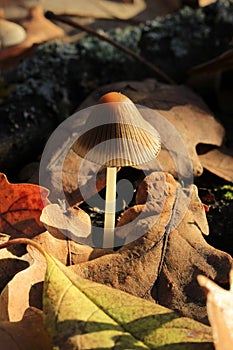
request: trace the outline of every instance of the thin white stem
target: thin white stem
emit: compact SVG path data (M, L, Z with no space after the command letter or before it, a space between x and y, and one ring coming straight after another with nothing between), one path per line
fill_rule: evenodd
M116 199L116 182L117 168L115 167L107 167L106 184L106 188L105 209L104 234L103 243L103 247L113 247L114 245L114 235L115 221Z

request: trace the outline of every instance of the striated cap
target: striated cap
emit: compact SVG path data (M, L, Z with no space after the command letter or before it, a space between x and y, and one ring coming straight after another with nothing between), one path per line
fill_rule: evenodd
M158 133L142 116L135 105L129 98L122 94L117 92L113 92L103 95L86 120L84 133L79 137L72 147L75 152L81 157L98 164L110 167L137 165L149 162L157 156L161 147L160 137Z

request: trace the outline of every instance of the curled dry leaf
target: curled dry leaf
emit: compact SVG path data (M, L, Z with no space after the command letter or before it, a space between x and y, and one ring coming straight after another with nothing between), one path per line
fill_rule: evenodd
M9 64L9 58L11 60L16 58L16 61L19 60L22 55L34 45L38 44L60 37L64 34L63 30L45 18L43 12L42 7L39 5L31 8L30 11L29 19L22 20L20 24L25 28L26 32L26 39L21 43L12 47L5 48L0 51L0 65L4 66Z
M33 349L38 350L51 350L51 342L50 338L45 330L43 325L42 312L34 308L28 308L25 313L22 320L15 322L0 321L0 331L1 345L1 349L8 350L18 350L20 349L29 350Z
M232 69L233 65L233 49L231 49L227 51L218 56L218 57L197 66L194 66L190 71L190 76L194 75L203 74L207 75L213 73L220 72L224 71L228 69Z
M172 156L177 149L177 143L179 136L183 141L184 147L186 148L192 162L194 176L200 176L204 170L196 150L197 144L204 144L221 146L224 134L224 130L220 123L213 116L201 98L185 86L171 86L160 83L152 79L148 79L142 82L137 82L133 81L116 83L99 88L94 92L81 104L80 109L96 104L100 96L110 91L120 91L128 97L135 103L147 107L158 112L178 131L178 135L172 135L170 131L160 123L155 123L155 119L153 113L148 113L145 111L141 110L144 118L156 127L161 136L163 144L162 149L157 159L163 171L167 171L176 176L178 171L177 166L173 161ZM179 166L179 175L187 176L185 166L185 162ZM150 165L154 170L154 160L146 165L143 169L150 169ZM180 157L183 152L181 147L178 151Z
M58 14L78 15L82 16L98 18L116 18L127 19L133 17L146 8L145 0L134 0L133 4L126 3L122 3L103 0L90 1L80 0L78 2L70 0L48 0L42 0L42 6L47 10L52 11Z
M29 258L28 254L21 256L20 257L14 254L14 249L13 251L8 249L2 249L4 250L0 250L0 293L7 284L16 274L22 270L26 269L29 265L29 261L30 257ZM10 238L10 236L0 233L0 244L7 242ZM1 320L1 315L0 318Z
M44 205L49 204L47 197L49 193L47 189L37 185L27 184L13 184L9 183L6 177L3 173L0 173L0 232L6 233L12 236L25 236L32 237L39 233L44 231L44 228L40 221L40 216Z
M46 228L51 230L53 227L57 229L56 232L59 232L64 235L74 240L85 238L89 236L91 232L91 221L89 215L79 207L62 208L62 206L55 204L50 204L43 209L40 219L46 227Z
M221 283L226 283L228 279L228 273L232 265L232 259L229 255L214 248L206 243L203 234L208 234L208 226L204 208L198 197L196 187L192 185L184 191L180 187L171 175L166 173L154 172L147 176L141 185L144 189L140 192L139 187L137 199L139 204L125 211L118 224L122 228L121 232L126 243L132 241L121 247L118 251L78 265L68 267L84 277L100 283L107 284L140 297L157 301L163 305L180 312L184 315L206 322L207 318L205 300L196 280L198 274L203 273ZM150 189L150 195L145 205L144 188ZM129 221L131 225L123 226ZM147 232L144 236L141 232Z
M122 1L113 1L99 0L91 1L79 0L78 4L76 1L68 0L42 0L42 4L45 10L53 11L59 14L77 15L89 17L97 19L99 18L102 19L106 18L107 19L122 19L126 20L135 17L139 20L142 21L153 19L157 16L162 16L175 11L179 9L182 4L181 0L172 1L156 0L156 7L154 1L155 0L144 0ZM119 20L117 24L119 27Z
M9 320L13 322L21 320L26 309L31 305L41 309L42 295L42 288L41 288L44 278L46 267L44 258L35 248L28 246L27 248L28 252L27 257L22 257L20 261L24 263L23 270L15 274L17 267L20 264L18 259L14 264L14 270L10 270L13 277L3 290L0 296L0 307L1 311L0 316L0 320ZM32 239L44 249L55 257L65 265L69 259L69 256L74 248L70 249L66 238L63 234L54 232L51 235L47 230ZM8 250L0 250L0 257L8 256L8 257L13 259L14 256L10 255ZM79 257L80 261L85 261L84 256L79 252ZM3 262L3 260L0 260L0 267ZM9 268L9 263L7 263L7 268ZM79 262L76 257L76 262ZM6 276L6 269L4 276ZM14 259L15 262L16 257Z
M233 182L233 156L229 154L227 154L224 150L220 149L216 149L212 150L205 154L201 155L200 154L200 159L204 167L205 168L209 171L224 179L228 181Z
M32 286L36 286L39 288L39 283L43 282L46 269L46 264L43 256L34 248L30 246L30 254L33 260L33 262L29 267L22 271L16 274L13 279L9 282L3 290L0 296L0 307L1 311L0 315L0 319L6 321L16 322L21 320L26 309L31 305L41 306L42 295L41 294L41 287L39 292Z
M203 288L207 298L207 308L208 316L212 329L213 337L216 350L228 350L233 348L233 270L231 270L230 277L230 290L225 290L206 277L201 275L197 276L198 281L201 287Z
M82 244L77 243L77 241L82 243L82 238L84 238L86 243L86 239L91 233L91 221L89 215L79 207L75 207L67 209L65 209L60 206L56 204L52 204L45 207L40 218L41 221L50 233L56 237L59 237L63 239L72 239L67 242L69 251L70 259L70 264L75 264L87 261L95 258L102 255L109 253L113 251L112 249L94 249L90 246ZM92 245L91 238L89 244ZM47 250L52 253L51 249ZM55 256L57 255L51 254Z

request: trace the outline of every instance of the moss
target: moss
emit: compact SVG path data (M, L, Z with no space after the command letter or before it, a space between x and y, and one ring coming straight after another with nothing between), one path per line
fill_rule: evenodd
M224 200L229 201L233 200L233 186L231 185L223 185L225 186L221 186L220 189L222 193L222 196Z
M229 48L229 43L232 37L233 23L233 4L232 0L220 0L207 7L195 9L188 7L183 8L175 14L168 15L162 18L158 18L147 23L143 30L140 45L142 54L168 73L172 76L178 79L183 79L187 70L193 66L209 60Z

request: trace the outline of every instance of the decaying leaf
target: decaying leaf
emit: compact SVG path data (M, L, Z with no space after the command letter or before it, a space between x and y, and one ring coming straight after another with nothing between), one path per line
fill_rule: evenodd
M51 343L50 339L43 326L42 313L41 311L34 308L30 308L26 310L26 311L22 320L15 322L0 321L0 327L1 349L8 350L17 350L21 349L28 350L34 349L35 350L51 350Z
M233 182L233 156L224 152L221 148L219 149L215 149L208 152L204 154L199 156L204 168L222 178L228 181Z
M5 249L0 251L0 293L7 284L16 274L22 270L26 269L29 265L28 255L27 254L19 257L15 254L13 249L11 250L7 250ZM0 244L7 242L10 238L10 236L0 233ZM1 315L0 318L1 320Z
M99 166L85 159L85 161L71 149L67 150L67 144L65 140L59 140L61 142L57 146L57 151L53 156L49 164L46 169L46 175L43 181L43 185L51 190L50 198L53 203L57 202L57 199L62 200L61 196L65 193L65 198L72 207L75 204L79 204L83 202L83 193L85 193L85 199L92 197L96 193L105 187L106 183L106 169L99 170Z
M177 145L180 138L191 159L194 176L200 176L204 170L196 150L197 144L204 144L221 146L224 134L224 130L220 123L216 120L202 100L188 88L184 86L170 86L159 83L152 79L148 79L143 82L126 82L116 83L99 88L94 92L81 104L80 109L96 104L99 98L108 91L120 91L130 98L134 103L154 109L163 117L174 126L178 134L174 133L172 129L168 132L166 127L159 123L155 124L155 119L152 113L143 112L143 117L159 130L163 142L162 149L157 159L162 169L171 173L175 176L180 175L187 176L186 173L185 161L178 169L172 157L174 153L182 154L182 145L177 151ZM154 162L147 163L146 169L155 167Z
M53 11L59 14L75 15L83 17L87 17L97 19L121 19L125 20L133 18L142 21L153 19L157 16L163 16L178 10L183 5L184 1L180 0L172 0L168 1L160 0L156 0L156 5L154 0L137 0L119 1L99 0L91 1L79 0L79 3L71 0L42 0L42 4L45 10ZM184 2L194 2L189 0ZM115 23L119 26L119 21Z
M216 350L227 350L232 349L233 345L233 270L231 270L230 277L230 290L225 290L217 285L212 281L206 277L201 275L198 276L198 281L201 287L203 288L207 298L207 306L208 316L210 323L212 327L213 338Z
M6 177L3 173L0 173L0 232L15 236L25 235L29 237L32 237L39 233L44 231L44 228L40 221L40 216L44 205L49 204L47 197L49 193L48 190L37 185L27 184L13 184L9 183Z
M139 204L125 211L118 224L121 236L126 242L132 242L121 247L118 251L81 264L68 267L82 276L91 280L109 285L137 296L156 301L165 306L178 311L182 314L206 322L207 318L204 298L200 288L197 283L196 276L202 273L221 283L226 283L228 279L228 273L232 265L232 258L227 254L212 247L206 243L203 234L208 234L208 226L204 208L198 197L196 188L193 184L183 192L172 176L166 173L155 172L147 176L141 185L145 188L150 188L150 196L144 205L142 194L136 197ZM131 225L124 225L131 221Z
M180 317L174 312L168 309L112 288L78 277L57 261L46 253L46 258L48 266L45 280L44 299L45 327L53 338L53 345L62 349L68 348L93 349L108 348L129 349L151 349L163 347L171 348L185 345L185 349L212 349L212 340L210 334L210 328L191 319Z
M9 320L13 322L21 320L26 309L31 305L41 309L42 297L42 285L46 268L46 265L43 256L34 248L29 245L27 248L28 252L27 257L22 257L21 259L24 263L24 269L16 274L14 272L14 276L3 290L0 296L0 320ZM69 258L69 247L65 235L55 233L51 234L46 231L33 238L34 241L64 264L66 264ZM8 250L0 250L0 257L2 257L4 253L8 252ZM19 290L19 284L21 285ZM0 263L2 263L1 259Z
M22 20L20 23L25 29L27 35L25 40L21 43L12 47L5 48L0 51L0 60L1 66L7 66L10 57L11 62L15 57L19 60L22 55L34 45L38 44L60 37L64 34L63 30L44 17L43 11L41 5L34 6L30 10L29 19Z
M2 288L5 287L0 296L0 320L9 320L13 322L21 320L26 309L30 306L34 306L38 308L42 308L42 285L44 278L46 267L43 256L34 248L28 245L27 249L29 253L23 256L19 259L7 250L0 250L0 275ZM82 245L70 240L59 230L48 225L50 233L47 231L33 237L33 241L40 245L44 249L65 265L83 262L100 255L105 254L101 249L93 251L91 247ZM2 236L1 243L8 241L8 237ZM43 218L47 217L44 213ZM19 290L19 283L21 286Z
M112 248L104 249L92 248L91 246L87 245L88 237L91 233L91 223L90 216L84 211L80 207L75 207L67 209L62 208L56 204L52 204L45 207L42 212L40 219L49 232L56 237L60 237L60 239L72 239L68 241L67 240L68 244L70 257L70 264L75 264L87 261L111 252L112 254L113 250ZM80 244L76 242L82 242L82 239L84 239L85 244ZM94 245L90 237L89 244ZM51 249L47 250L52 253ZM55 256L57 255L51 254ZM61 259L58 260L62 261Z
M42 4L44 9L52 11L56 13L63 14L84 16L88 17L101 18L116 18L127 19L133 17L147 8L144 0L136 0L132 3L125 3L113 1L99 0L91 1L79 0L79 2L75 2L71 0L48 0L42 0Z
M39 285L39 284L43 282L46 269L46 264L43 256L34 248L30 246L30 255L33 259L33 263L27 268L20 272L15 275L13 279L9 282L3 290L0 296L0 320L7 321L16 322L21 320L23 316L26 309L31 305L36 306L41 308L42 296L42 290ZM35 289L36 287L41 289L39 291Z
M45 207L40 218L41 222L46 226L46 228L51 230L52 227L57 228L57 231L74 240L85 238L89 236L91 232L91 221L89 215L84 211L81 208L77 207L63 208L57 204L51 204Z
M190 76L194 75L203 74L207 75L213 73L220 72L224 71L228 69L232 69L233 65L233 49L230 49L218 56L218 57L197 66L194 66L190 71Z

